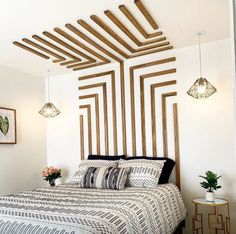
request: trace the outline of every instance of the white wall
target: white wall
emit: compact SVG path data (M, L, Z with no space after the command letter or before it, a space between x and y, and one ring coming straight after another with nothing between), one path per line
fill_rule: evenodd
M4 67L0 65L0 106L16 109L17 121L17 145L0 145L0 195L31 189L41 186L43 185L40 173L42 168L46 166L46 121L37 113L39 109L44 103L44 79L36 77L11 69Z
M151 55L129 61L133 65L142 62L147 62L176 55L177 60L174 65L177 69L177 73L173 77L177 78L178 86L179 122L180 128L181 170L182 193L189 212L187 223L186 233L191 233L190 228L191 224L192 208L191 200L195 197L204 195L204 190L200 187L198 175L203 173L208 170L213 170L223 176L222 180L220 181L223 188L217 192L219 196L227 198L231 200L232 221L236 220L236 198L231 195L236 193L236 186L235 181L236 175L235 168L236 162L234 142L235 138L234 129L233 94L233 80L230 45L230 39L217 41L203 45L203 74L213 85L217 87L218 92L206 100L196 100L188 96L186 92L188 89L198 77L198 55L196 46L161 53L157 55ZM62 114L52 121L48 122L47 137L48 135L48 164L52 164L61 167L66 171L64 180L72 176L80 160L79 137L78 76L83 74L87 74L104 70L105 66L86 71L76 72L58 77L54 77L51 81L52 89L52 95L58 106L61 110ZM114 69L115 64L109 64L107 70L110 68ZM129 118L130 113L127 111L127 118ZM119 145L120 153L122 150L121 145ZM129 133L131 127L127 126ZM236 231L235 226L232 233ZM128 134L128 138L132 137Z

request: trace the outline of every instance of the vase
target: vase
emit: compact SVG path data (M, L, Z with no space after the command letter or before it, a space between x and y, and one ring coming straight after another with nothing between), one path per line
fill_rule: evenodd
M54 187L55 185L55 179L51 179L53 180L49 180L50 187Z
M205 195L206 201L210 202L214 202L215 198L215 193L213 192L206 192L206 197Z

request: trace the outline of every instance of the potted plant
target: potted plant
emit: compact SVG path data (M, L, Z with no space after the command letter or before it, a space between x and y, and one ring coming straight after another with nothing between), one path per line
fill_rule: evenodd
M222 176L219 176L211 171L207 171L205 174L205 176L200 175L199 177L203 178L206 181L203 181L199 184L201 184L201 187L205 188L207 190L206 195L206 201L213 202L215 199L215 195L214 191L215 191L221 188L220 184L219 186L218 183L218 179Z
M56 168L52 166L51 167L47 167L44 169L43 170L41 173L42 176L44 180L48 181L51 187L55 186L55 181L56 179L61 177L61 169Z

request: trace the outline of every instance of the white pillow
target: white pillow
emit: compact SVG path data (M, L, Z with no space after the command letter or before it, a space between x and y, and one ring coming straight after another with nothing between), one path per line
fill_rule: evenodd
M122 160L117 163L119 163L119 167L130 167L131 169L129 175L128 173L127 186L134 187L143 187L154 188L158 186L158 182L165 162L165 160L154 160L136 159L134 160Z
M114 161L106 160L82 160L78 168L70 182L71 183L76 184L80 184L83 177L87 170L87 168L92 167L116 167L118 166L118 162Z

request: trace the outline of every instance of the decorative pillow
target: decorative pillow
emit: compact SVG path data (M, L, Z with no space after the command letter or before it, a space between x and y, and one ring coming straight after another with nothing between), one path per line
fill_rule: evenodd
M82 160L78 168L70 182L71 183L76 184L80 184L83 176L87 170L88 167L117 167L118 165L118 163L114 161L102 160Z
M125 159L128 160L142 159L151 160L164 160L165 162L159 179L158 184L164 184L169 183L169 179L172 171L175 165L175 161L169 158L161 157L153 157L139 156L135 156L133 157L129 157Z
M127 181L127 185L133 187L147 187L152 188L157 187L159 178L160 178L161 172L164 165L165 161L156 161L150 160L141 159L137 160L123 160L119 161L119 167L124 168L131 168L128 177Z
M89 155L88 158L88 160L116 160L125 159L125 155Z
M80 186L83 188L88 188L109 189L115 189L120 190L125 188L125 185L127 180L127 176L130 170L130 168L100 167L89 167L83 177Z

